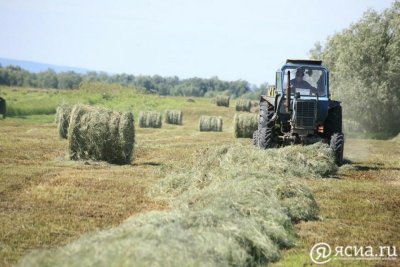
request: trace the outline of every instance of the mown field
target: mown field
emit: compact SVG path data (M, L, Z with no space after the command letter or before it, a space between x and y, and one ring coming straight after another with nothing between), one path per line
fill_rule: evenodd
M0 95L6 99L11 116L0 122L0 264L6 266L13 265L32 250L60 247L78 239L83 234L117 226L130 217L150 211L164 211L170 209L170 205L149 193L169 174L188 170L197 163L204 148L225 145L252 147L249 139L235 139L233 133L234 102L228 108L215 106L208 98L193 98L194 102L189 102L187 98L164 97L141 94L131 89L123 89L113 86L102 90L99 85L74 91L38 90L0 87ZM298 236L295 247L284 251L281 260L273 265L280 266L303 266L311 263L308 255L310 247L319 241L335 245L388 245L400 247L400 235L398 228L400 221L400 140L347 139L344 157L349 161L335 174L323 179L304 177L299 180L311 189L320 208L320 220L297 223L295 229ZM136 120L140 111L151 110L181 109L183 113L183 126L165 125L160 129L141 129L135 122L136 132L135 157L132 165L119 166L100 162L85 161L75 162L66 159L67 141L59 139L54 120L56 106L63 103L82 103L112 108L121 111L133 111ZM221 115L224 120L223 132L207 133L198 131L198 120L201 115ZM347 265L397 266L399 261L355 261L349 262L335 262L338 266Z

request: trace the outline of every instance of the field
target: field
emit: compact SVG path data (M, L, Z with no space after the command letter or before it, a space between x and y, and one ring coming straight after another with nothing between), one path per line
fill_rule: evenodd
M250 139L236 139L233 134L234 100L229 107L217 107L207 98L193 98L194 102L190 102L185 98L164 97L141 94L133 90L112 86L105 89L94 87L73 91L38 90L1 87L0 94L7 99L12 116L0 122L0 265L11 266L32 250L60 247L78 239L83 234L117 226L130 217L150 211L170 209L168 203L154 198L148 193L168 174L191 168L198 160L198 156L205 147L223 145L251 146ZM311 263L308 252L315 243L325 242L331 245L350 245L371 246L388 245L400 248L400 233L397 228L400 223L400 140L346 139L345 155L348 162L337 173L326 179L305 178L300 180L311 189L320 208L320 220L299 223L295 226L298 237L295 247L284 251L281 259L274 266L303 266ZM59 138L54 121L55 108L62 103L75 103L79 102L111 108L122 111L132 110L136 120L140 111L153 110L163 112L167 109L178 109L183 111L183 126L164 124L161 129L138 128L135 121L136 132L135 157L132 165L121 166L89 161L74 162L66 159L67 141ZM224 121L222 132L198 132L198 120L201 115L221 116ZM400 263L396 261L366 261L336 262L338 266L346 264L350 266L395 266Z

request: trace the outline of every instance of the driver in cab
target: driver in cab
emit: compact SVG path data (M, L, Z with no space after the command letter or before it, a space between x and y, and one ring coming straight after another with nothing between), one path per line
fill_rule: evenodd
M291 87L297 89L295 88L304 89L311 89L309 90L315 89L315 88L311 86L308 82L303 79L304 77L304 69L298 69L296 72L296 77L290 81Z

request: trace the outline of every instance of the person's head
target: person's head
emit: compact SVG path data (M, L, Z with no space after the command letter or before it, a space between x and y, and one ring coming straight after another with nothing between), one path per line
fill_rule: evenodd
M304 76L304 70L302 69L298 69L296 72L296 80L298 81L302 81Z

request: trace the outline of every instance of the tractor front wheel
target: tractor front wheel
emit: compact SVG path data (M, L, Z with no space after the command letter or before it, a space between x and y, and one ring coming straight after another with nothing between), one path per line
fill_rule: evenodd
M335 133L331 136L330 143L330 147L332 150L334 154L335 158L335 163L339 166L341 165L343 161L344 143L344 137L343 133Z

